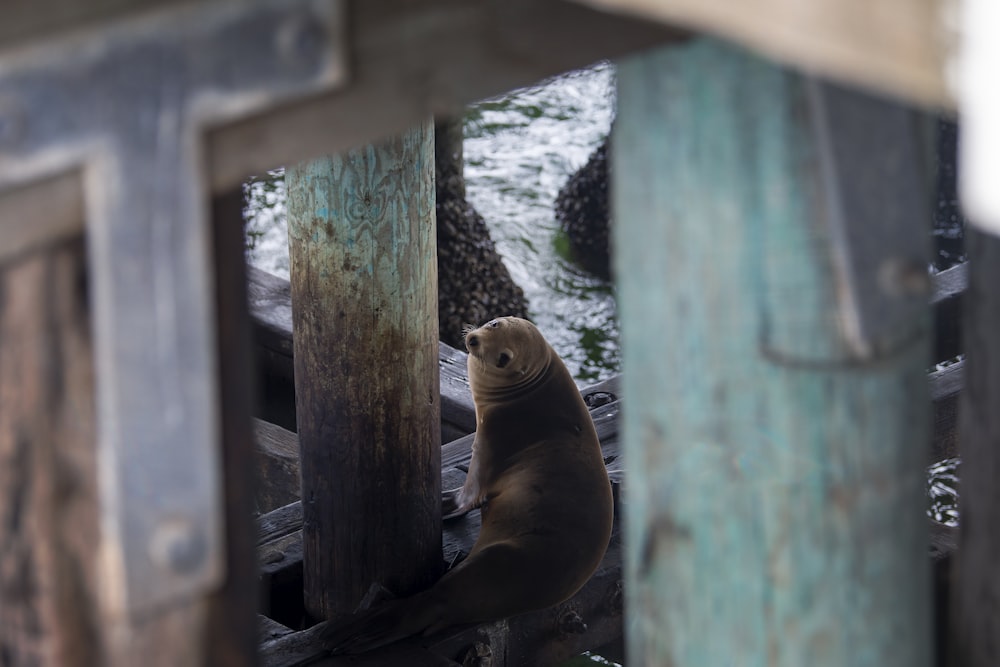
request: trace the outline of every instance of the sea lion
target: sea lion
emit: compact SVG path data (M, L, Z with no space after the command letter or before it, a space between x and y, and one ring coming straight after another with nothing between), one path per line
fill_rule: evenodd
M409 598L393 601L353 617L347 625L328 628L323 643L334 653L361 653L418 633L428 635L453 625L487 622L555 605L574 595L597 569L609 542L613 518L612 492L595 429L585 403L565 365L534 325L521 318L504 316L466 333L468 372L478 424L465 486L443 494L443 512L446 518L459 516L479 506L482 510L482 529L469 555L429 589Z

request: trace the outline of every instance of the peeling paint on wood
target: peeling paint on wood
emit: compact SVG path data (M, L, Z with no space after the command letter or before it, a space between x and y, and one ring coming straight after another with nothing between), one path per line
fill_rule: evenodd
M340 155L296 166L287 171L297 419L301 456L304 518L305 596L308 611L319 617L353 612L371 584L377 582L401 596L428 586L441 572L440 416L437 327L433 128L430 120L396 137Z
M721 665L913 667L929 665L931 636L923 490L928 427L925 365L929 357L926 310L919 300L895 312L885 340L897 341L891 352L860 360L845 345L834 316L840 308L830 256L835 239L824 235L824 205L851 191L819 178L813 110L801 103L808 79L716 42L699 39L681 47L652 52L622 63L619 72L619 114L613 142L617 278L619 287L625 393L623 436L627 485L627 638L630 663L682 666ZM782 348L815 363L787 363L762 349L765 321L782 330ZM872 220L874 244L928 233L917 219L900 228ZM905 164L864 196L893 191L909 174ZM848 181L863 165L844 162L836 172ZM880 108L878 101L866 100L858 124Z

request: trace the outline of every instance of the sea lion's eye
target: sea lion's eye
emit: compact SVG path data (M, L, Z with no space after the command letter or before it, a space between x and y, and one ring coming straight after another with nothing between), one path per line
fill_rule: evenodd
M500 321L499 319L495 319L490 321L487 325L488 327L492 328L496 328L500 326Z
M497 366L500 368L504 368L507 366L511 359L510 355L505 352L499 354Z

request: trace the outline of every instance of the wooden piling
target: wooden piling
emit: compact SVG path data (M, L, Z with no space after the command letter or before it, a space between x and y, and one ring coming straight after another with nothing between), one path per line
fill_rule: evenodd
M619 289L626 404L623 408L626 470L626 626L628 662L635 665L927 666L930 658L929 586L923 469L928 432L925 366L928 356L926 295L921 293L926 262L922 184L911 114L882 101L806 78L714 41L698 39L680 47L652 52L621 63L614 153L615 263Z
M991 667L1000 663L1000 576L996 567L1000 559L1000 536L996 530L1000 519L1000 415L996 409L1000 391L1000 348L996 337L1000 320L1000 293L997 289L1000 276L1000 238L970 227L967 231L969 285L963 306L965 315L963 324L966 355L965 387L959 403L959 437L961 458L959 496L961 523L959 547L954 559L949 641L950 664L956 667Z
M306 609L317 618L353 612L371 584L378 583L401 596L429 585L441 571L440 459L433 128L430 120L399 136L337 156L298 165L287 171L297 422L301 456L305 595Z

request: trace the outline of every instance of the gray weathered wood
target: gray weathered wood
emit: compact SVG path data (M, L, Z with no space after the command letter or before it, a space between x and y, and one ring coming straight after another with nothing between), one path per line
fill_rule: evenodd
M296 403L304 510L305 598L307 611L320 619L353 612L373 582L404 596L428 586L440 574L440 417L437 324L436 243L434 201L433 127L429 120L400 136L341 155L298 165L286 171L294 330Z
M148 643L128 657L131 664L147 664L141 652L161 653L164 663L178 664L174 652L157 642L195 643L199 661L187 664L202 664L214 667L251 667L256 664L257 635L254 626L257 597L257 568L245 555L255 548L256 526L253 517L255 460L250 411L253 405L250 321L247 306L242 193L234 192L226 196L214 198L212 204L212 242L215 273L215 312L220 385L220 430L219 445L222 465L223 531L225 578L221 586L205 593L203 617L189 610L189 622L195 625L195 633L187 638L154 628L142 629Z
M254 423L254 430L259 457L257 488L255 496L257 511L264 514L301 498L298 440L295 434L280 427L257 419Z
M0 247L0 263L7 262L21 254L61 239L78 235L83 225L80 213L83 209L83 191L81 174L76 169L62 174L6 192L0 199L0 219L3 223L3 243Z
M348 10L350 38L351 83L345 89L222 127L209 135L212 188L219 193L238 186L248 174L258 174L279 165L353 148L403 130L429 115L459 112L466 105L597 61L683 37L683 32L627 17L611 15L562 0L422 0L354 0Z
M931 462L954 457L959 455L959 416L960 395L965 379L965 364L963 360L930 374L930 390L933 407L933 432L931 452Z
M963 297L967 284L967 264L963 263L932 276L931 302L934 306L934 350L932 361L937 362L950 359L963 351L962 332L962 317Z
M623 424L627 489L628 658L637 664L708 665L926 666L930 660L930 625L923 487L927 445L926 388L927 341L925 259L918 250L928 231L919 225L921 175L912 148L912 120L904 109L786 71L723 44L701 39L621 63L612 183L626 404ZM862 276L885 265L887 278L910 276L912 280L854 284L840 269L868 256ZM851 236L857 223L871 228L868 247ZM861 307L844 301L845 292L861 298ZM887 298L885 310L863 301Z
M997 334L1000 329L1000 292L996 289L1000 278L1000 238L970 229L967 238L969 278L964 321L966 350L965 385L960 407L960 431L962 463L960 474L961 522L959 549L954 560L952 609L949 641L954 665L964 667L991 667L1000 663L1000 576L996 565L1000 560L1000 485L998 478L1000 455L1000 356Z

